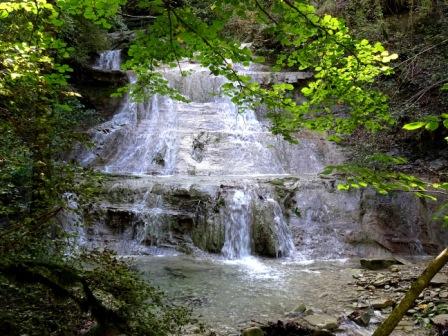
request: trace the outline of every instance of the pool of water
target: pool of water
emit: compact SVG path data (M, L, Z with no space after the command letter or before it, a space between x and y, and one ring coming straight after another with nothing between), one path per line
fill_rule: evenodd
M172 256L149 256L135 258L136 265L153 284L162 288L174 302L189 305L193 308L194 316L211 328L219 335L240 335L240 330L254 321L265 322L283 318L302 302L315 312L325 312L336 317L351 312L354 297L353 288L349 289L348 283L353 280L352 275L358 264L350 260L309 261L289 259L266 259L249 257L238 260L227 260L216 257L206 256L200 258L180 255Z

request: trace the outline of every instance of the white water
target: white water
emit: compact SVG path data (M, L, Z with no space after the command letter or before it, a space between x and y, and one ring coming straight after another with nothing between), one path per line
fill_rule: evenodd
M293 256L296 251L292 237L291 233L284 217L283 212L278 202L271 198L269 198L266 200L273 205L274 213L274 219L275 227L279 245L277 249L278 253L278 257Z
M251 254L251 233L250 235L252 221L250 208L251 208L251 195L241 190L236 190L225 210L226 214L225 221L225 242L222 251L224 256L230 259L238 259L246 257Z
M116 71L120 70L121 60L121 50L111 50L101 53L99 58L96 63L95 62L94 68L102 70L112 70Z

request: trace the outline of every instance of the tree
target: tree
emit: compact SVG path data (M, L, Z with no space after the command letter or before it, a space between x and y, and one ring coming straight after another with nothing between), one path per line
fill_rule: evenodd
M67 18L77 14L71 3L63 1L53 3L43 0L0 2L0 49L0 129L2 134L0 146L0 291L3 301L0 311L0 328L9 335L67 335L74 334L91 321L96 323L99 335L112 329L132 335L152 334L163 335L175 333L188 319L187 310L169 305L160 292L143 281L137 273L130 270L128 264L107 253L83 252L72 248L66 232L56 222L56 215L66 207L67 194L75 193L82 201L92 197L99 186L99 176L63 159L76 142L86 140L79 128L87 114L77 99L79 95L67 82L71 69L66 63L73 50L58 34ZM96 7L93 22L107 26L106 19L112 16L118 8L118 1L114 12L102 11ZM101 4L109 10L112 2L97 1L96 6Z

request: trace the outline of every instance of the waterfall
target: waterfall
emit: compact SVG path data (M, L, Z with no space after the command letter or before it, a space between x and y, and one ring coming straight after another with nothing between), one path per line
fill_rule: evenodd
M177 68L162 67L158 69L172 88L176 89L191 101L182 102L157 94L138 102L133 99L131 94L126 95L112 117L89 131L94 144L93 148L73 154L84 165L113 175L109 186L111 191L118 180L122 186L111 195L105 195L102 204L93 205L94 225L81 233L81 238L88 243L98 241L108 248L113 241L122 254L140 248L146 253L145 245L177 246L184 251L196 251L197 247L213 253L220 252L228 259L245 258L252 254L274 257L335 258L351 255L355 243L359 251L369 250L372 244L365 238L374 234L383 235L384 228L388 228L383 238L395 245L404 244L422 254L426 234L420 219L425 209L400 198L390 204L383 212L389 216L389 207L406 206L400 213L407 213L397 237L393 236L398 229L383 225L380 230L374 230L387 216L375 216L384 207L357 193L335 193L335 181L321 179L319 173L326 165L337 165L344 161L344 153L319 134L303 131L298 144L292 144L271 133L265 109L243 111L222 94L222 85L227 82L224 77L212 75L208 69L191 62L181 62L182 72ZM264 66L245 67L234 65L234 70L250 76L261 85L280 82L293 83L312 75L292 72L272 72ZM104 72L120 71L121 54L119 50L103 52L92 67ZM132 72L126 72L131 85L138 80Z
M233 196L229 201L226 209L225 222L225 242L222 251L224 256L230 259L235 259L249 256L251 252L251 225L252 221L250 207L251 209L251 198L250 194L241 190L236 190Z
M58 214L57 218L66 232L68 233L68 237L67 237L69 244L68 243L69 248L73 248L73 251L67 250L66 253L70 254L82 247L86 245L87 242L84 229L82 225L83 219L79 209L78 198L75 194L71 193L64 193L63 197L66 204L66 208Z
M144 244L149 239L149 245L154 246L158 245L158 241L162 234L164 221L163 218L163 207L161 195L156 195L154 202L150 206L147 204L151 191L149 189L145 194L141 202L134 207L133 211L137 217L134 220L135 224L133 236L133 240L139 245Z
M110 50L100 53L100 56L96 63L95 62L94 68L101 70L109 70L116 71L120 70L121 60L121 50Z
M272 204L273 208L274 220L276 234L278 242L277 253L278 253L277 257L293 256L296 250L294 244L290 230L286 221L284 217L283 212L278 202L271 198L268 198L267 201Z
M182 68L190 73L186 77L176 68L163 68L159 69L171 86L190 99L188 103L175 101L170 98L156 94L142 102L136 102L129 93L125 96L120 107L112 118L91 130L95 148L80 155L81 164L109 173L167 176L172 176L173 189L178 180L190 177L200 177L206 176L215 177L217 186L219 178L237 176L232 193L227 196L221 222L225 236L221 251L224 256L231 259L242 258L251 254L253 247L254 204L263 203L268 217L264 223L273 228L264 230L274 232L269 240L275 239L276 253L279 257L292 255L294 247L288 225L281 208L272 195L272 191L258 190L242 180L253 179L260 175L282 176L289 173L283 163L285 143L277 148L278 139L271 134L267 126L260 121L255 111L249 110L242 112L229 98L222 95L221 86L226 82L225 78L212 75L209 70L193 63L182 63ZM120 206L120 209L127 206L134 219L133 240L138 244L158 244L158 232L166 219L166 210L155 205L147 206L145 199L141 204ZM120 70L120 50L103 52L93 67L102 70ZM127 72L129 83L134 83L138 80L132 72ZM267 72L261 72L259 76L266 76ZM164 196L159 195L161 204ZM248 187L241 188L242 183Z

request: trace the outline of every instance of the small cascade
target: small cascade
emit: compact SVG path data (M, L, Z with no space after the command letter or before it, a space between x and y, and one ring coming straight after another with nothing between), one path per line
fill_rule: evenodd
M236 190L233 195L233 197L229 199L228 205L225 210L224 220L225 230L225 240L222 252L225 257L231 259L236 259L246 257L251 254L251 225L252 221L251 210L251 195L248 193L241 190Z
M96 63L95 62L94 68L101 70L119 71L120 70L121 60L121 50L109 50L104 52L100 53L100 56Z
M174 172L175 167L178 137L174 136L177 124L177 103L167 97L155 95L145 102L139 104L133 100L131 96L127 93L120 108L112 119L96 127L92 132L93 139L96 144L96 150L81 154L80 162L84 165L94 165L105 172L112 173L147 174L155 174L168 175ZM101 53L99 58L94 67L101 70L120 70L120 50L112 50ZM131 84L138 81L133 73L127 72L128 79Z
M148 104L137 104L131 101L123 110L134 117L128 118L132 121L124 131L125 135L115 152L110 158L104 168L105 172L122 172L144 174L146 173L168 175L173 173L175 166L177 138L173 136L173 131L176 126L176 103L168 98L155 95Z
M271 198L268 198L267 201L272 204L273 209L275 229L278 242L277 253L277 257L293 256L296 250L293 242L292 235L285 218L284 217L283 212L278 202Z
M150 208L147 203L150 195L150 191L147 191L144 196L141 203L136 206L133 210L135 217L134 221L135 223L133 239L137 245L147 245L154 246L158 244L158 241L162 234L164 221L162 217L163 211L162 198L158 194Z

